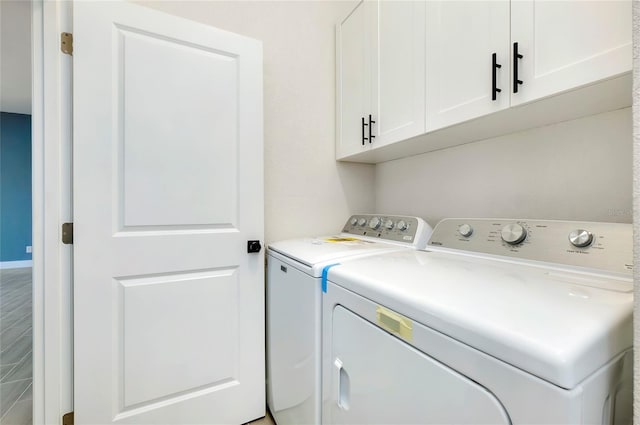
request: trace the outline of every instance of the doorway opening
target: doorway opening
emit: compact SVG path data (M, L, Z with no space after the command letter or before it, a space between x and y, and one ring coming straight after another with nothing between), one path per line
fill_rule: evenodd
M32 114L32 56L31 23L32 17L31 2L13 0L0 2L0 162L0 395L0 424L32 424L33 386L33 321L32 308L33 290L32 267Z

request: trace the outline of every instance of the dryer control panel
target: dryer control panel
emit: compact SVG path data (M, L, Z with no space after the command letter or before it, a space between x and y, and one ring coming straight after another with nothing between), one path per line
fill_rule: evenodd
M626 274L630 274L633 266L632 235L632 224L613 223L515 219L444 219L436 226L428 243L428 248L466 251L483 254L546 262Z
M370 239L397 242L413 246L420 250L424 248L432 230L430 226L423 220L417 217L368 214L358 214L350 217L345 224L342 230L343 233L360 236Z

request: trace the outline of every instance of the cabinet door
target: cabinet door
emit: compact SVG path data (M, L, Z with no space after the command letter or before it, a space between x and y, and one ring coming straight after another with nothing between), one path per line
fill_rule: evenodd
M511 24L512 43L518 43L518 50L523 57L518 60L518 79L523 82L518 88L518 92L511 95L511 104L515 105L547 96L618 75L631 70L632 53L631 48L631 1L542 1L523 0L511 2Z
M509 60L510 56L509 43L509 0L489 1L445 1L428 1L426 14L427 30L426 60L427 127L429 131L459 123L509 107ZM494 64L493 58L496 53L496 79L495 88L500 90L493 101L494 88L493 79Z
M373 9L372 60L373 97L372 110L367 114L373 114L374 123L372 128L373 140L372 144L373 148L416 136L425 132L425 83L424 79L425 65L425 1L378 1L370 3Z
M362 125L362 120L370 114L371 95L370 72L371 64L370 38L370 7L369 2L361 1L357 6L337 27L337 74L336 88L337 92L336 153L337 159L356 153L369 148L370 144L368 140L364 140L363 133L368 139L368 129Z

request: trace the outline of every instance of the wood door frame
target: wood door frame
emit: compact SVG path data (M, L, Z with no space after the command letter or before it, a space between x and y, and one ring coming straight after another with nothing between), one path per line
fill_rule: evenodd
M72 58L60 52L60 35L62 31L71 32L72 2L32 0L32 98L33 260L33 424L60 423L62 414L73 410L73 380L72 247L61 244L61 223L72 220Z

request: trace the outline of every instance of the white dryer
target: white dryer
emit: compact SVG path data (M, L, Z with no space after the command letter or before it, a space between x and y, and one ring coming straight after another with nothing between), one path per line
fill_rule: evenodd
M323 276L331 266L348 260L386 252L410 250L424 248L432 229L424 220L416 217L372 215L361 214L350 217L338 235L281 241L269 245L267 255L267 401L277 425L319 424L321 420L321 308Z
M633 309L632 256L632 226L627 224L491 219L447 219L436 225L426 251L389 253L351 261L329 270L327 291L323 298L323 423L328 424L543 424L632 424L632 313Z

